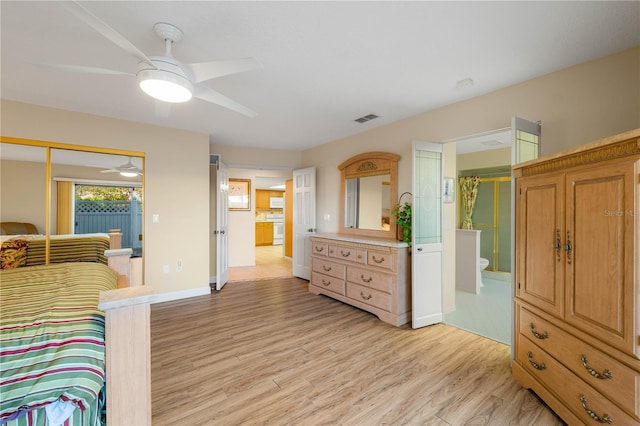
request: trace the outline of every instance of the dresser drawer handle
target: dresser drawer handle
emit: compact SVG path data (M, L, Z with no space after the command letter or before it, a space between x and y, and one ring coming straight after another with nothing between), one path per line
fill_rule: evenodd
M613 424L613 419L606 414L605 414L601 417L600 417L595 413L588 408L587 405L587 401L585 396L581 394L579 398L584 409L590 417L594 420L599 423L604 423Z
M343 257L349 257L350 255L350 251L346 252L346 255L345 253L342 249L340 252Z
M613 379L613 375L611 371L607 369L604 370L602 374L599 373L595 370L588 366L588 361L585 355L583 354L582 353L581 358L582 363L585 368L591 375L592 376L598 379Z
M331 271L332 267L331 266L327 267L326 265L321 266L323 267L323 270L327 272Z
M369 277L367 280L361 273L361 280L366 283L368 283L372 281L372 277Z
M379 264L384 262L385 258L383 257L378 260L374 254L372 257L372 258L374 262Z
M548 338L548 334L546 331L542 333L537 332L535 331L535 327L533 323L532 324L531 322L529 326L532 333L535 337L542 340Z
M322 252L324 249L324 247L316 246L315 249L316 252Z
M372 295L370 294L367 296L366 297L362 291L360 293L361 297L365 300L368 300L372 298Z
M331 285L331 281L325 281L323 278L322 280L322 284L327 287L330 285Z
M538 370L544 370L546 369L546 365L544 363L540 364L537 364L537 363L533 361L533 356L532 352L529 351L527 355L529 361L532 367Z

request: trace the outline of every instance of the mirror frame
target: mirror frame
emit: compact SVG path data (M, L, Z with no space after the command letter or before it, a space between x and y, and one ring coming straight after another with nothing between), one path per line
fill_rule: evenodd
M145 170L145 153L138 151L131 151L118 149L68 144L64 143L29 139L18 138L14 137L0 136L0 143L4 143L31 146L46 148L46 174L45 183L46 187L45 214L45 264L49 264L51 215L51 185L52 181L51 162L51 150L55 149L79 151L103 154L109 154L140 157L142 160L142 169ZM146 199L144 194L145 188L145 172L142 176L143 210ZM143 234L145 233L143 219ZM143 245L143 260L144 258L144 243Z
M340 223L339 232L345 234L355 235L367 237L390 238L396 239L396 221L390 216L389 230L382 230L362 229L345 227L345 183L347 179L371 176L386 175L390 175L390 210L395 206L397 197L397 164L400 156L396 154L385 152L367 152L351 157L339 165L338 168L341 172L340 197Z

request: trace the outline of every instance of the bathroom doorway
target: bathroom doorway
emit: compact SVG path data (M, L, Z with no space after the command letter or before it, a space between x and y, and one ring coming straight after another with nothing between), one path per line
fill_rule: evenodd
M472 217L473 229L480 230L480 258L488 259L489 263L484 272L492 272L496 274L507 274L503 278L508 281L511 268L511 183L510 171L506 166L486 169L460 171L458 177L471 176L478 176L480 180ZM458 227L462 229L462 220L466 214L464 204L459 202Z

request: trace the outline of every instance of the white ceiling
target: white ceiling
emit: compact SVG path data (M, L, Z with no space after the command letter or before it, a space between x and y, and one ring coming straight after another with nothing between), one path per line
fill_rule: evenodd
M173 104L168 117L160 118L153 100L141 92L133 77L70 73L37 67L32 64L51 63L93 66L135 72L138 60L107 40L56 2L0 1L1 24L1 96L6 99L196 131L211 135L211 141L216 144L299 150L305 149L461 100L466 99L640 44L640 2L605 1L535 2L364 2L306 2L138 1L80 2L148 55L161 54L164 47L153 31L154 22L172 22L184 31L184 40L174 46L173 55L184 63L255 56L264 68L208 81L209 86L259 113L254 119L196 99L184 104ZM361 125L352 121L371 112L381 117ZM469 78L475 81L472 87L456 88L456 82Z

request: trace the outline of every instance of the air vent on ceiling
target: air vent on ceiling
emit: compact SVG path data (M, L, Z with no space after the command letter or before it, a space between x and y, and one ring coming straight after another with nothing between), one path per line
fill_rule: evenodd
M363 123L377 118L380 117L374 114L369 114L359 118L353 120L359 123Z

